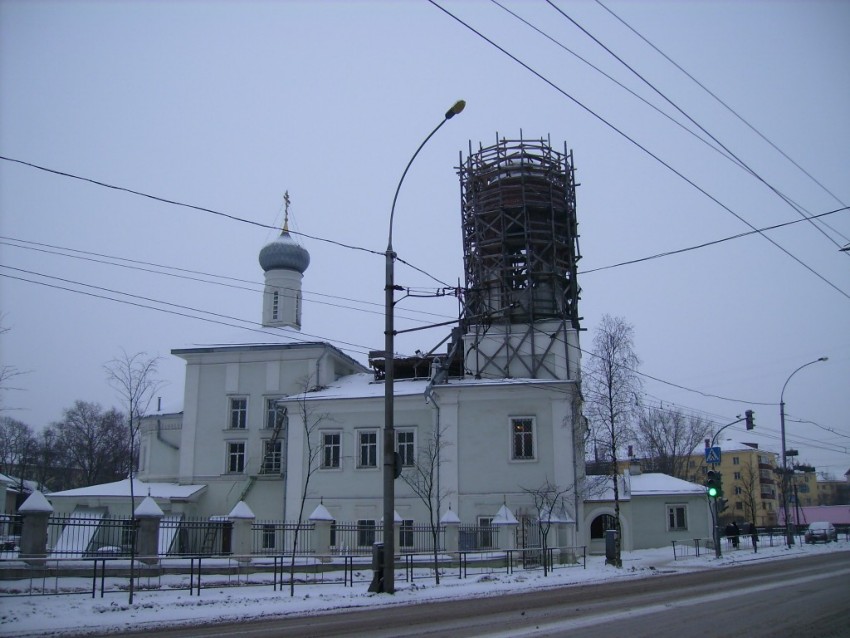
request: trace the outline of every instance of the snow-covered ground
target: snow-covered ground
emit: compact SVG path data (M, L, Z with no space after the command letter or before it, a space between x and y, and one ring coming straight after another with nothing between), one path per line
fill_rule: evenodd
M398 571L395 595L367 593L368 582L357 582L354 586L330 585L297 585L294 597L290 597L289 590L275 591L271 585L253 585L203 589L200 595L190 596L188 591L136 591L133 605L129 605L127 592L106 593L104 598L91 598L90 594L17 596L0 598L0 636L54 636L92 632L119 632L126 629L139 630L163 625L198 624L220 621L314 613L333 609L415 603L425 601L490 596L502 593L594 582L655 577L668 573L721 568L753 561L776 560L825 552L850 551L850 541L841 540L837 543L813 545L796 545L791 548L760 546L757 554L749 548L728 551L724 547L723 558L716 559L712 551L701 550L701 556L675 560L671 547L623 553L624 565L622 569L605 566L603 557L595 556L587 558L587 566L559 568L545 577L541 570L517 571L509 575L500 570L459 579L456 572L444 576L437 587L432 578L422 578L406 584Z

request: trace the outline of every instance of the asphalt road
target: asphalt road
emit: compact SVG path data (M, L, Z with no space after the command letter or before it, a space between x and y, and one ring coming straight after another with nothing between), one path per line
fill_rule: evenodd
M683 574L672 574L631 581L569 587L492 597L338 612L310 617L295 617L154 631L158 637L180 638L245 636L252 638L276 638L322 636L385 638L440 636L503 638L556 636L609 638L681 638L684 634L707 638L737 636L747 637L840 638L850 637L850 552L836 553ZM122 633L126 637L151 635L150 631L138 634Z

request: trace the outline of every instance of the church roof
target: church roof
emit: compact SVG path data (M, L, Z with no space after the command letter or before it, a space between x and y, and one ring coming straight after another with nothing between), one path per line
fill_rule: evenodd
M263 247L259 254L259 263L265 272L272 270L291 270L304 274L310 262L310 256L308 251L294 241L288 230L284 228L279 237Z

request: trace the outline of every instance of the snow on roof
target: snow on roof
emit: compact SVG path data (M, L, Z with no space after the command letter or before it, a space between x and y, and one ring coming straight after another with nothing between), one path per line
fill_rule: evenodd
M376 382L372 373L359 373L342 377L324 388L313 392L307 392L305 396L301 394L289 396L287 400L299 400L304 399L309 400L371 398L383 397L385 393L384 381ZM417 380L396 380L393 387L395 396L402 396L423 395L429 381L427 378Z
M633 474L626 472L620 478L620 500L629 500L633 497L663 495L705 494L705 487L661 473L649 473ZM604 501L613 500L613 483L610 476L600 475L590 475L585 477L585 501Z
M306 400L376 398L385 396L385 386L383 381L375 381L373 373L357 373L340 378L326 387L314 392L307 392ZM560 384L562 381L535 380L520 378L506 379L454 379L447 385L453 387L524 385L532 383L536 386L548 383ZM394 396L408 396L423 395L431 379L424 378L420 379L394 379ZM288 396L288 400L302 399L305 395L298 395ZM435 386L436 390L447 387L442 384Z
M164 514L160 507L156 503L152 497L146 496L140 505L135 510L134 515L138 517L162 517Z
M156 499L187 500L193 500L206 489L206 485L182 485L171 483L144 482L134 478L134 490L135 496L140 497L150 496ZM130 479L125 479L120 481L67 490L50 494L50 498L99 497L130 497Z
M240 500L234 507L228 515L228 519L254 519L257 517L245 502Z
M314 510L310 516L309 515L309 520L314 521L334 521L334 518L323 504L320 503Z
M30 495L19 508L18 512L29 512L33 513L38 512L54 512L53 508L42 493L36 490L31 493Z
M643 473L636 475L630 475L631 489L632 496L646 496L662 494L705 494L705 487L697 484L682 480L672 476L661 473Z

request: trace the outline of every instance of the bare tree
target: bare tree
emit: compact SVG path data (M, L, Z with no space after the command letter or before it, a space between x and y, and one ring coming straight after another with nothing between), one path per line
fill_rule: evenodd
M436 425L431 436L425 445L419 447L418 453L413 465L404 468L401 475L402 479L425 506L428 513L429 526L432 538L435 583L440 585L439 558L439 517L444 499L448 497L449 492L441 488L439 482L440 459L443 451L447 445L443 436L445 430Z
M152 401L162 384L157 378L158 357L148 357L146 353L142 352L131 355L122 350L122 354L105 365L108 381L121 398L127 411L127 456L129 468L128 472L130 487L131 519L133 519L131 549L129 603L133 603L133 591L135 556L135 534L136 530L134 517L135 507L134 469L136 457L136 439L141 423Z
M711 432L711 423L704 418L685 414L680 410L673 408L647 407L640 411L635 430L635 436L639 452L648 460L650 466L655 470L685 480L689 477L687 464L691 454Z
M642 388L637 371L640 361L634 350L634 338L633 327L622 318L604 315L593 341L593 350L583 378L586 403L586 413L590 421L591 435L595 447L603 451L603 457L609 464L609 474L613 481L616 539L614 565L622 567L618 455L632 436L631 429L636 410L636 398Z
M58 435L58 443L70 466L79 471L81 484L87 486L102 482L115 480L123 475L126 469L126 461L123 453L127 432L123 414L113 408L106 412L99 404L80 401L76 401L72 407L64 410L62 421L55 424L55 428Z
M294 597L295 577L295 564L299 532L303 524L304 510L309 491L310 482L313 475L319 467L320 454L322 449L321 444L317 439L318 429L321 424L330 418L326 413L316 414L308 399L308 393L321 388L311 386L312 377L305 377L303 384L304 390L299 397L297 404L303 426L305 462L298 517L294 534L290 570L290 595ZM287 424L286 430L288 435L289 429Z
M121 355L112 360L105 365L108 382L118 394L126 410L127 426L127 441L126 445L128 464L128 474L130 481L131 512L135 511L134 477L137 436L141 422L158 390L162 387L162 382L157 379L159 357L150 357L143 352L130 355L123 349Z
M758 513L757 506L761 496L761 482L758 466L753 463L752 458L749 458L747 463L741 466L739 470L741 477L740 482L741 492L740 496L743 503L744 515L753 525L757 525L757 517Z
M4 363L0 365L0 412L8 410L5 405L4 397L6 392L11 391L21 391L22 388L11 385L12 379L28 373L27 371L23 371L15 366ZM7 333L11 329L0 324L0 335Z
M535 488L522 488L524 492L532 497L537 516L542 543L544 576L553 568L548 562L548 536L553 522L566 517L566 496L573 492L573 488L565 488L551 483L547 477L540 486Z

